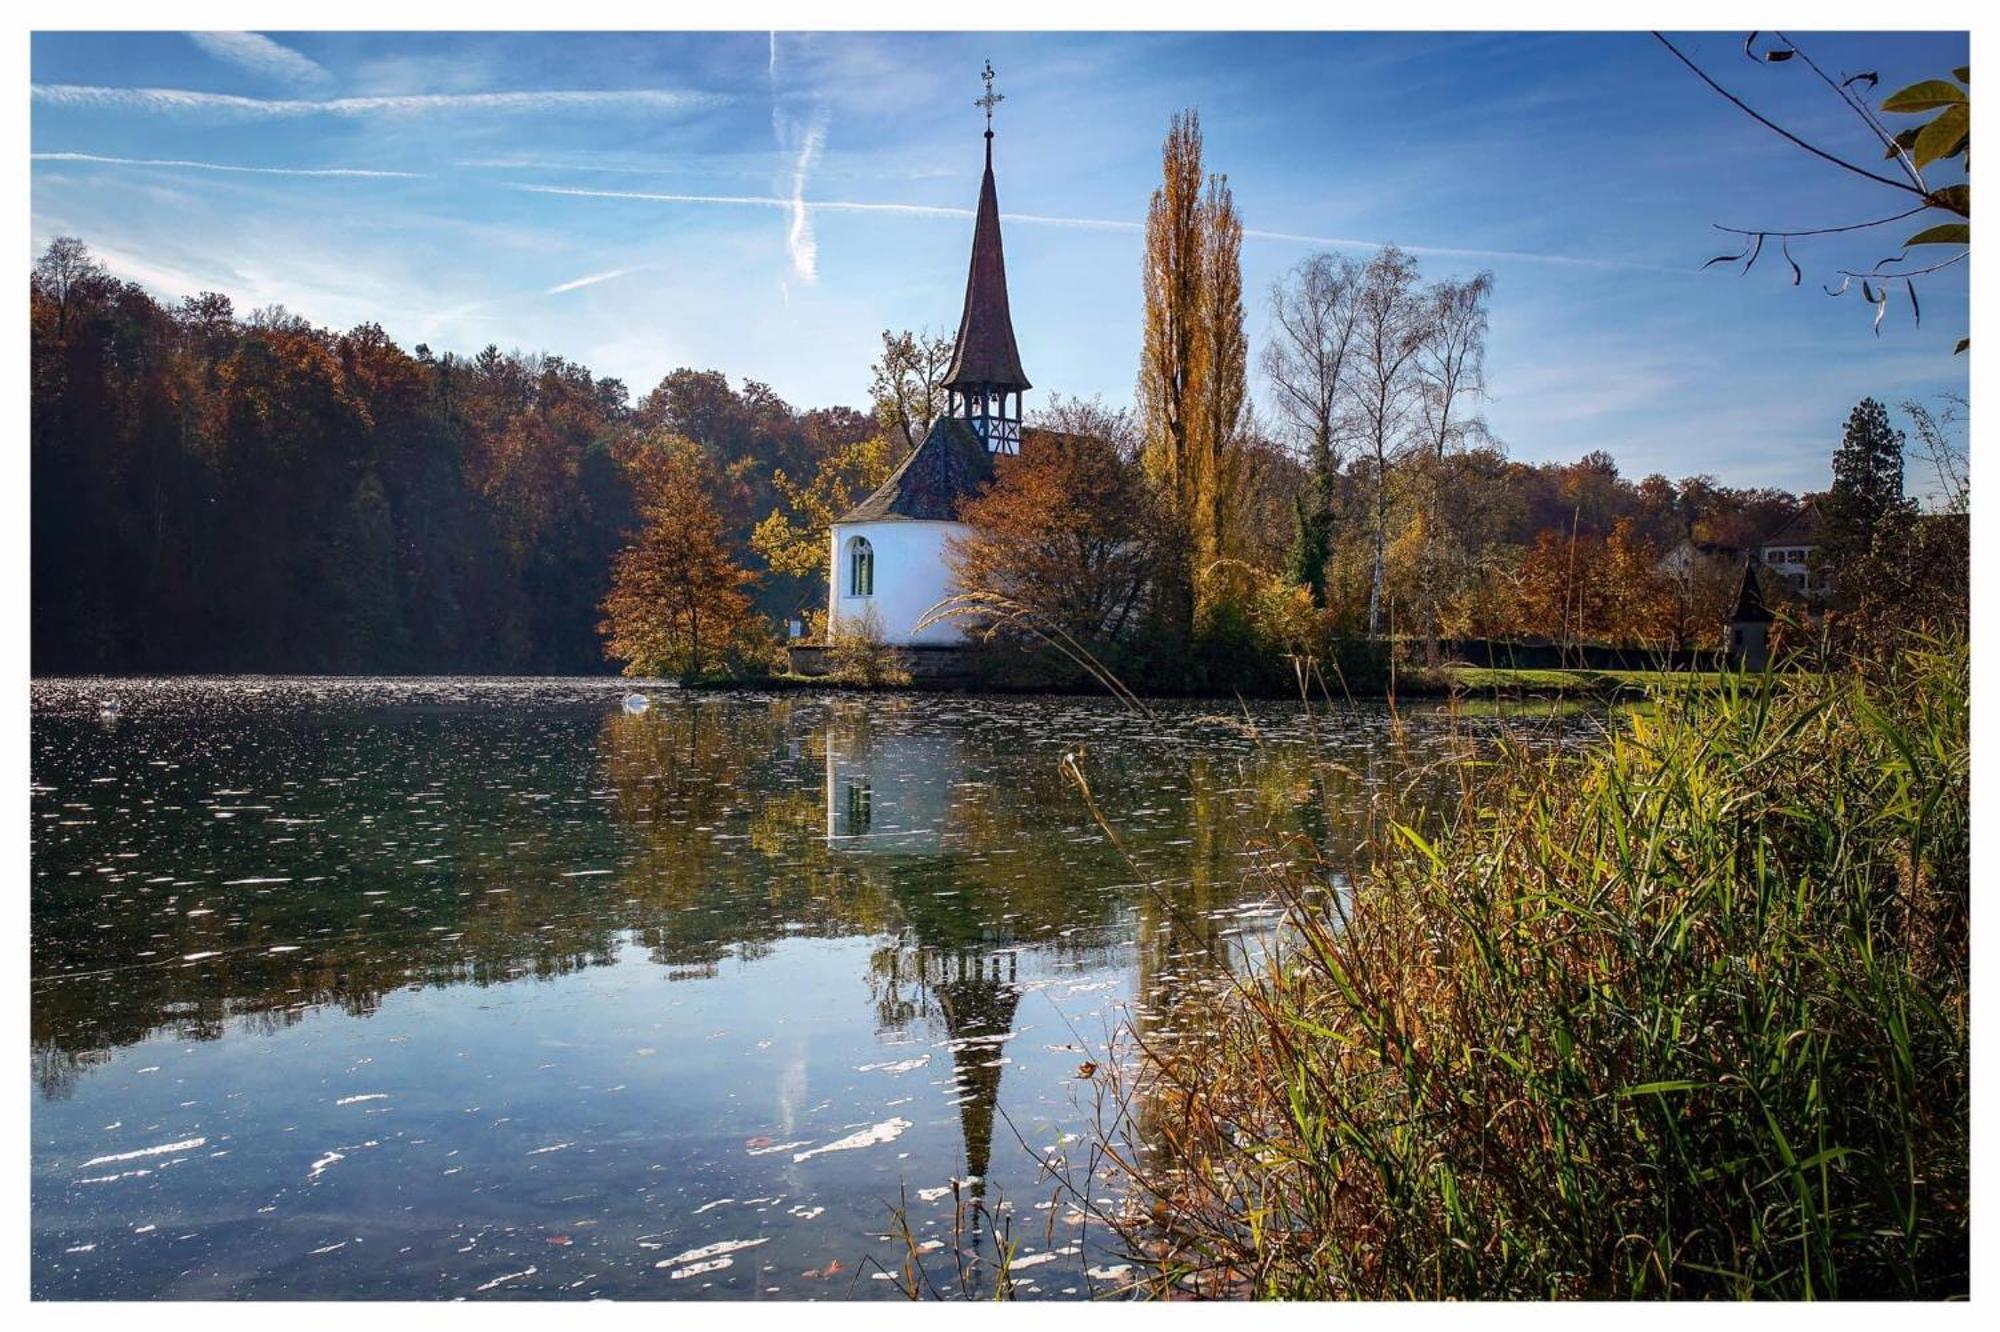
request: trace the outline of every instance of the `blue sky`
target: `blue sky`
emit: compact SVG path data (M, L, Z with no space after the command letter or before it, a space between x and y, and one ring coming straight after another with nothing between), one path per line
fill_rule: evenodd
M1261 345L1269 285L1309 252L1394 241L1417 252L1427 276L1495 272L1486 417L1513 456L1532 461L1609 449L1628 475L1713 473L1729 483L1821 488L1844 415L1865 394L1890 402L1967 391L1965 266L1921 284L1922 327L1894 304L1877 338L1858 299L1829 300L1819 284L1892 253L1904 230L1795 245L1803 286L1774 252L1747 277L1698 265L1732 247L1710 224L1818 227L1901 211L1900 196L1808 157L1721 102L1646 34L754 34L36 34L32 47L33 244L76 233L116 271L168 297L221 289L244 310L274 302L335 328L376 319L403 343L471 353L487 344L560 353L625 380L636 395L682 364L765 381L799 406L862 402L881 328L955 326L980 163L979 63L999 69L996 159L1017 335L1038 403L1049 391L1130 401L1138 349L1140 228L1169 114L1198 106L1211 168L1227 172L1249 232L1243 251L1253 347ZM1676 39L1726 85L1805 137L1876 166L1859 124L1801 65L1753 65L1736 33ZM1964 34L1794 35L1828 72L1879 71L1883 92L1966 62Z

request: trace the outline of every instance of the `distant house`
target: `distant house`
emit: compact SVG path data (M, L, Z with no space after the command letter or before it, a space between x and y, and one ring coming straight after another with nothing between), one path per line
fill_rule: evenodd
M1794 516L1765 537L1757 549L1759 561L1796 594L1807 600L1819 600L1831 589L1824 583L1824 573L1812 568L1812 557L1823 541L1823 520L1817 501L1808 501Z
M1741 564L1744 554L1743 548L1731 543L1695 540L1689 536L1680 541L1659 560L1655 567L1658 573L1677 580L1684 580L1705 566L1725 565L1733 569Z

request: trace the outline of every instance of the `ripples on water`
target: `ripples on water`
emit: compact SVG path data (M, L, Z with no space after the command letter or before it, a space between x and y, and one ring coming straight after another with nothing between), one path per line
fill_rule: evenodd
M1267 933L1273 912L1256 878L1287 832L1337 840L1381 785L1500 728L1550 744L1578 723L1413 718L1399 746L1385 709L1169 706L1148 720L1096 699L695 694L650 687L650 710L625 708L629 681L453 680L42 681L34 686L32 732L32 1285L38 1297L864 1297L896 1294L875 1265L902 1266L888 1207L900 1197L941 1285L956 1287L955 1250L993 1242L962 1227L975 1198L1013 1229L1020 1295L1079 1298L1118 1289L1121 1254L1047 1180L1092 1130L1093 1087L1076 1075L1122 1023L1146 1025L1215 981L1214 955ZM1131 861L1108 843L1058 762L1072 750Z

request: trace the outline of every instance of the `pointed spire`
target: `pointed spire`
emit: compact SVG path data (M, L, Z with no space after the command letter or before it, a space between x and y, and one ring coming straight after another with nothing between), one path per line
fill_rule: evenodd
M953 360L944 385L955 390L986 389L1021 391L1032 387L1022 370L1010 316L999 214L992 162L991 112L1002 96L992 91L990 62L983 73L988 92L975 103L986 110L985 164L977 210L964 307Z
M1758 562L1754 555L1746 563L1735 609L1731 618L1731 623L1769 623L1775 618L1765 602L1756 574Z

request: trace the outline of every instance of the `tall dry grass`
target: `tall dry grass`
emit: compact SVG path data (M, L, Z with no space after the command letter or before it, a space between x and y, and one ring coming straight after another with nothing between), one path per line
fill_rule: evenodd
M1966 644L1923 641L1877 665L1792 675L1781 691L1759 678L1657 703L1587 755L1466 766L1458 810L1422 826L1390 820L1351 858L1306 846L1277 885L1290 914L1286 942L1202 1019L1202 1040L1148 1051L1136 1100L1141 1140L1115 1148L1138 1183L1129 1214L1147 1217L1154 1290L1300 1298L1938 1297L1968 1290L1969 1008L1969 658Z

